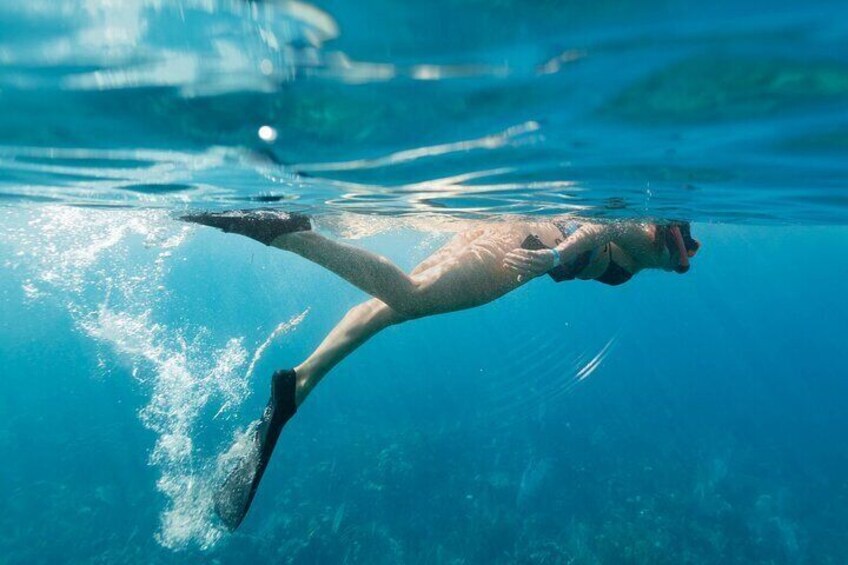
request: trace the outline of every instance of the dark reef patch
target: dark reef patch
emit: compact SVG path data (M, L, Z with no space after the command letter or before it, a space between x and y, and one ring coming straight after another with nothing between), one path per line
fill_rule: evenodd
M798 109L808 105L830 102L848 102L848 67L838 63L777 60L761 60L729 57L702 57L687 59L672 65L634 84L615 97L601 109L601 114L643 124L661 124L756 118L774 115L778 112Z

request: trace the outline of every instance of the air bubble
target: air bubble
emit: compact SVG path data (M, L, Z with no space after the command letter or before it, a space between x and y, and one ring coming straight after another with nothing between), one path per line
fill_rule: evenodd
M259 138L268 143L272 143L276 140L278 135L276 129L268 125L264 125L259 128L258 133Z

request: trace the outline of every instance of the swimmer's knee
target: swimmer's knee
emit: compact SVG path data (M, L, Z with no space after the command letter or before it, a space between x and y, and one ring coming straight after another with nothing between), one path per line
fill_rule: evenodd
M434 314L436 309L432 305L432 293L424 286L416 282L408 293L388 305L396 312L400 322L428 316Z
M394 300L390 303L388 303L384 306L389 310L386 314L392 322L391 323L398 323L420 317L420 309L414 301L406 298L402 299Z
M406 315L400 312L382 300L374 298L358 305L352 310L365 317L370 321L387 326L398 324L409 319Z
M407 288L393 296L387 297L385 301L387 307L393 310L398 321L404 321L424 316L425 292L424 284L414 278L409 278Z

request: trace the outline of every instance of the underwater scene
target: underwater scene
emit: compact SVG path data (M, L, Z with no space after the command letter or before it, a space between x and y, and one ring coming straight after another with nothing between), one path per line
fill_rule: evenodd
M833 1L438 0L422 3L376 0L32 0L0 4L0 523L0 563L557 564L848 563L848 84L848 3Z

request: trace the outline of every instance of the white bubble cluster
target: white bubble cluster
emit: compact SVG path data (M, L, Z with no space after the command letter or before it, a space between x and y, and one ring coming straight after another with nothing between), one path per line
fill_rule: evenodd
M281 324L250 354L243 335L219 341L212 330L184 322L179 326L165 324L168 292L166 274L189 230L168 217L167 212L138 210L103 210L56 206L28 209L2 209L0 244L12 247L10 268L21 275L21 288L28 300L55 299L57 304L67 308L82 334L104 347L102 365L109 368L119 359L130 365L129 372L149 393L149 402L138 412L142 423L157 435L148 460L160 471L156 487L166 498L156 539L165 547L177 549L193 546L205 549L215 544L224 533L214 522L211 499L226 454L205 454L195 444L195 436L203 414L233 410L239 407L250 391L250 377L257 362L272 340L296 327L304 319L306 311Z

